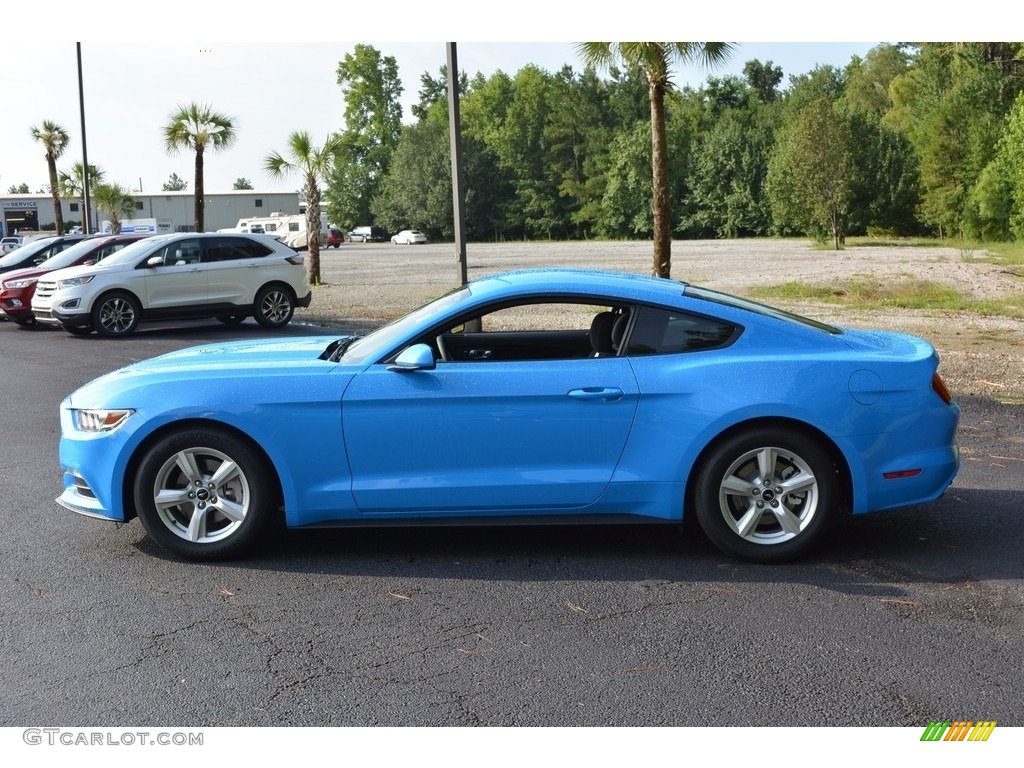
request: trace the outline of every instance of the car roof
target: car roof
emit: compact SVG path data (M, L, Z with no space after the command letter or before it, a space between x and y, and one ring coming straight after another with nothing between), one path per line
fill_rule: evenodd
M494 293L507 293L510 287L517 293L542 292L580 294L590 293L619 295L653 301L679 300L687 284L680 281L630 273L595 269L538 268L500 273L478 279L469 285L475 295Z

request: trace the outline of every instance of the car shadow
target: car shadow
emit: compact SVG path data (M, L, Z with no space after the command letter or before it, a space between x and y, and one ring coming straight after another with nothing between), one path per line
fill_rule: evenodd
M1024 543L1019 513L1006 491L956 488L935 504L844 519L825 543L809 557L786 565L760 565L733 560L715 549L694 526L656 525L469 527L289 529L281 532L258 555L207 567L332 576L495 582L510 581L647 582L808 584L840 593L897 601L907 598L919 584L942 586L1021 578L1019 554ZM143 553L171 562L176 560L143 536L135 545Z

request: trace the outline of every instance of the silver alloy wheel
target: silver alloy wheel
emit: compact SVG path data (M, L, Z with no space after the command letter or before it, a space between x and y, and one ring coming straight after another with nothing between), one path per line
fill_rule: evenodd
M729 466L720 484L718 497L720 511L728 527L743 540L758 545L774 545L791 540L801 534L810 525L819 509L819 482L810 466L802 457L792 451L775 447L761 447L744 453Z
M206 544L223 540L231 536L243 523L249 511L252 497L249 482L241 467L227 454L211 448L194 447L182 450L170 456L158 470L152 489L154 506L160 521L170 532L182 539L199 544Z
M138 320L136 309L130 300L121 296L113 296L104 300L100 306L96 318L99 326L106 335L123 335L133 330Z
M274 325L283 324L289 320L293 311L292 303L290 297L283 289L273 289L264 293L261 298L259 310L262 316L270 323Z

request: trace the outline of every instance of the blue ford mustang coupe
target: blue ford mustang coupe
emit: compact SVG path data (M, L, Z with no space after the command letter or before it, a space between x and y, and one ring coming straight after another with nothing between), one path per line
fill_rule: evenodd
M955 434L960 411L937 373L938 356L930 344L913 336L837 328L686 283L619 273L552 269L505 273L474 281L363 337L244 341L191 348L143 361L105 375L71 394L62 404L60 454L65 488L57 503L81 514L118 522L137 516L156 543L191 560L224 558L248 551L276 527L568 522L678 522L692 512L711 541L731 556L759 562L781 562L801 556L817 545L837 517L933 501L950 485L959 467Z

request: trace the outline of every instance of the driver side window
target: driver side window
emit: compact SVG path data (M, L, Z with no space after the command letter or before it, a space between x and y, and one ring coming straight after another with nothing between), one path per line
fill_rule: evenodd
M432 340L440 362L524 361L564 359L583 359L597 356L592 342L592 328L598 315L609 312L608 306L594 303L599 299L575 301L557 301L496 307L472 318L461 318L458 323L439 332Z

